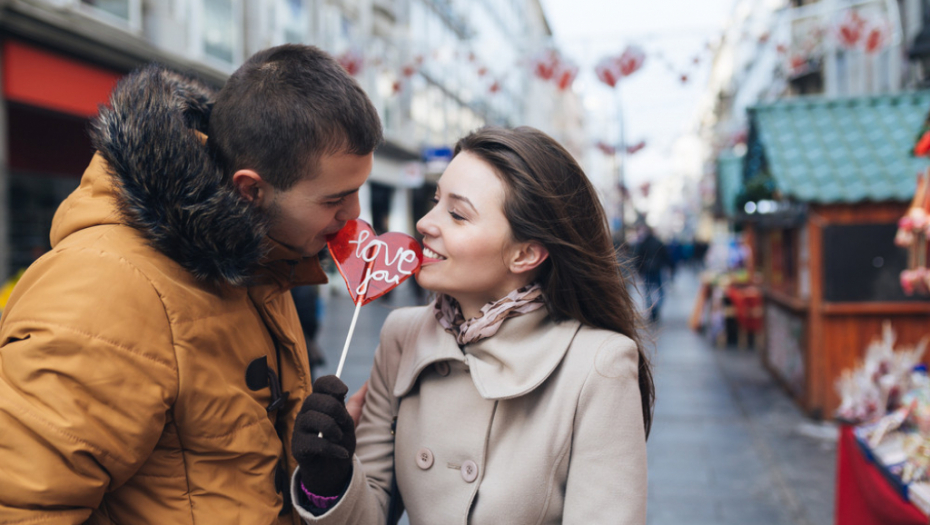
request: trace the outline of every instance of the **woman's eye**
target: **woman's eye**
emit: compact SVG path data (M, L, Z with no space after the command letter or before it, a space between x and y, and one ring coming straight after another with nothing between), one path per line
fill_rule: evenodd
M449 212L453 219L457 221L462 221L466 220L466 218L458 214L454 211Z

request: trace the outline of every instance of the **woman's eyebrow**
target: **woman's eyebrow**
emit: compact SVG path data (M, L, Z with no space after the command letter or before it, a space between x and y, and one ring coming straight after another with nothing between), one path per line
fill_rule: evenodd
M477 214L479 214L478 210L468 198L464 196L457 194L451 193L447 196L451 199L462 202L467 205Z

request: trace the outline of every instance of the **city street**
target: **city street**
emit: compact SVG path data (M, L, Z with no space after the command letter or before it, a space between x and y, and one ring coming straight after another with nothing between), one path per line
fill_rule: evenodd
M657 401L652 434L648 442L649 460L649 525L726 525L735 524L786 525L817 525L833 523L835 428L827 423L818 423L806 418L760 363L757 351L714 348L705 337L688 330L687 323L697 288L697 274L683 269L668 288L662 320L655 330L654 360ZM367 379L378 338L378 329L392 308L416 303L412 287L406 283L388 296L363 307L342 377L353 392ZM326 352L327 364L316 371L317 376L335 371L354 307L350 301L343 293L332 293L327 302L319 342Z

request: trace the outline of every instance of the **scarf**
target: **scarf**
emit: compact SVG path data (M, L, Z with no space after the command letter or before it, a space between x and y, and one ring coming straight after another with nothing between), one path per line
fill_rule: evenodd
M444 294L439 295L434 304L434 313L437 320L444 329L455 337L458 344L463 345L476 342L494 335L506 319L528 313L544 306L542 290L538 283L533 283L511 292L507 296L483 306L477 316L471 319L465 320L458 302L453 298Z

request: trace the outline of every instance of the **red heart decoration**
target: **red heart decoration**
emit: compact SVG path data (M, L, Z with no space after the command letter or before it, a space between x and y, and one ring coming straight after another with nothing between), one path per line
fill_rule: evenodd
M338 232L327 239L327 246L340 273L344 279L355 304L367 304L388 292L418 271L423 259L421 245L412 237L403 233L389 232L376 237L369 223L358 219L350 221Z

